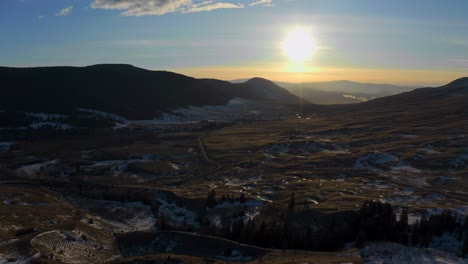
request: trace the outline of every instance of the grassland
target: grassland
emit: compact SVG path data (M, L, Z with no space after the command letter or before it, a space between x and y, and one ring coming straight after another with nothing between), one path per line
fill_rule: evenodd
M275 216L286 211L294 192L296 218L306 222L330 214L357 210L365 200L376 200L390 203L399 210L407 207L412 218L447 207L463 214L468 214L468 130L465 112L455 112L444 117L422 118L409 112L390 113L386 108L375 112L345 111L325 112L311 110L301 118L279 121L252 121L222 128L201 131L184 129L178 131L155 129L103 129L90 134L42 140L18 140L11 150L0 153L1 167L0 174L0 257L12 260L28 259L40 251L39 262L71 262L79 257L84 262L102 262L106 260L122 263L165 263L170 259L174 263L234 263L238 260L223 258L222 248L239 246L233 242L206 236L202 237L203 241L193 242L189 234L177 234L181 248L165 248L126 256L129 247L122 248L122 235L137 247L139 239L129 239L132 232L158 232L157 222L163 215L175 226L188 226L194 229L200 226L199 219L201 215L213 221L228 216L263 217L265 221L274 221ZM321 253L247 248L263 254L247 254L252 258L240 260L252 263L362 263L357 252ZM218 199L228 197L225 202L210 209L205 208L207 193L214 188ZM220 244L218 251L201 254L204 243L213 250ZM242 204L230 196L238 198L243 193L248 201ZM207 155L202 154L201 146Z

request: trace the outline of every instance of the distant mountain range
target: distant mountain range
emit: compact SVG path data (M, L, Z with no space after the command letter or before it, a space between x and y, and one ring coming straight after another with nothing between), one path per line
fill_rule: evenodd
M381 97L387 96L409 91L414 89L417 87L390 85L392 84L384 84L362 83L342 80L344 81L315 82L303 83L293 83L277 82L277 84L294 94L300 96L313 103L318 104L338 104L357 103L366 101Z
M344 104L364 102L370 100L381 97L393 95L415 89L418 87L405 86L401 86L389 84L384 84L362 83L343 80L338 81L318 82L295 83L281 82L274 82L278 85L284 88L290 92L314 104ZM237 79L230 82L237 83L241 83L246 81L246 79Z
M468 118L468 77L464 77L456 80L446 85L435 88L420 88L390 96L383 97L357 104L335 105L316 105L310 104L304 107L305 114L338 114L344 116L349 115L354 117L361 116L363 120L380 120L377 122L394 122L397 120L405 120L409 122L423 122L430 119L432 120L437 119L442 123L451 118L456 118L463 122L464 118ZM464 131L466 131L467 125L463 124Z
M16 68L0 67L1 92L0 103L0 112L5 111L41 112L59 114L67 114L80 109L90 109L115 114L128 119L149 119L160 118L165 113L188 106L223 106L235 98L265 102L275 105L304 106L299 108L313 112L340 111L368 111L392 113L410 110L446 113L467 111L466 102L468 102L468 78L462 78L440 88L420 88L415 90L411 87L382 84L372 84L343 81L298 84L282 83L278 84L262 78L255 78L237 83L211 79L198 79L171 72L146 70L129 65L115 64L105 64L85 67L56 67ZM358 104L321 106L316 104L329 104L359 102L359 97L366 97ZM374 97L382 97L373 100L365 101Z
M54 67L18 68L0 67L1 92L0 103L0 110L15 110L37 112L60 113L68 113L77 108L92 109L117 114L130 119L150 119L160 116L162 112L185 106L223 105L235 97L245 99L267 101L288 104L298 104L301 99L268 80L257 78L238 84L212 79L197 79L166 71L152 71L139 68L130 65L114 64L106 64L84 67Z

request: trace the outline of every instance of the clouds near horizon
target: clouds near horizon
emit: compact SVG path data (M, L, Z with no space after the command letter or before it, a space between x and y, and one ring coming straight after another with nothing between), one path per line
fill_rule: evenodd
M170 13L190 13L208 11L219 9L245 8L245 5L240 3L234 3L225 1L213 0L94 0L90 7L97 9L122 10L121 15L126 16L137 16L158 15L162 15ZM272 6L272 0L259 0L250 4L249 6L259 5L268 6Z

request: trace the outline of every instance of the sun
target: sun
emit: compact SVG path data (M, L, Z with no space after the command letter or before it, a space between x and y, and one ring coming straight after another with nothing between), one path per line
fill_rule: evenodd
M295 28L288 33L285 39L282 44L282 48L284 53L288 58L291 63L297 65L295 66L301 65L315 52L316 48L314 41L310 34L308 30L303 28Z

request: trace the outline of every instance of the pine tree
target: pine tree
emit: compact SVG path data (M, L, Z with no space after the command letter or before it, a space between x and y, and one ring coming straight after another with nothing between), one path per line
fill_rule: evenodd
M156 227L160 230L168 230L169 228L168 222L166 216L164 214L160 213L157 219L156 223Z
M398 239L400 243L405 244L403 245L408 245L408 213L406 209L404 209L401 213L400 218L397 224L398 227L399 237Z
M216 193L214 188L213 188L209 191L207 199L206 204L207 207L211 208L215 206L216 206Z
M241 204L242 202L242 204L246 202L246 198L244 193L241 193L239 200Z

